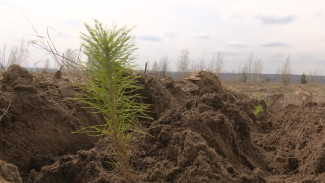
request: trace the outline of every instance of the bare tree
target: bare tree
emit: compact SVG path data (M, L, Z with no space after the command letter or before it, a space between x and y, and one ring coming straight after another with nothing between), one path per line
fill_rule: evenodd
M262 72L263 68L263 64L260 57L259 59L258 56L252 51L251 51L248 57L248 59L246 64L247 76L247 80L252 81L258 81L259 79L259 77ZM253 74L253 80L251 77Z
M214 55L211 60L206 69L207 71L214 72L215 68L216 57Z
M310 71L307 78L308 78L308 83L313 83L314 81L313 73L314 72Z
M215 65L215 69L214 69L216 74L217 74L219 78L222 71L223 61L223 55L220 51L219 53L218 51L217 58Z
M47 58L44 63L43 70L47 70L46 71L52 66L50 66L50 62L49 58Z
M6 57L7 49L6 50L7 46L5 44L2 49L1 51L0 49L0 64L1 70L4 70L12 64L15 64L20 65L26 61L28 57L28 49L27 51L28 45L24 42L26 41L22 40L19 46L14 46L9 50L9 54L8 58Z
M42 59L37 61L33 63L33 68L37 70L37 72L46 72L50 69L51 65L50 67L50 62L48 58L44 60Z
M320 79L321 71L320 71L317 69L313 70L315 71L310 71L308 77L308 83L319 83L320 81Z
M69 72L70 71L74 71L78 70L81 61L80 60L80 55L81 51L79 50L73 50L69 48L70 49L66 49L62 56L62 59L63 69L61 70Z
M316 83L320 83L321 81L321 77L322 73L321 70L317 70L315 76L316 74Z
M257 62L258 59L256 55L255 55L253 51L251 51L248 57L248 59L244 66L239 68L239 73L241 73L241 81L244 82L253 80L251 78L251 76L253 71L252 66L254 63L255 61L257 64L258 60Z
M252 65L254 61L256 58L256 57L253 51L251 51L248 58L247 65L247 71L250 75L252 70L251 67L252 69Z
M8 59L7 67L8 66L14 64L20 65L24 62L25 62L28 56L27 45L26 45L24 40L22 40L19 46L15 46L11 48L10 53Z
M291 62L290 55L288 55L286 60L283 65L281 72L281 80L283 84L288 85L290 83L291 67Z
M188 74L189 70L189 51L187 50L182 50L180 58L180 61L178 65L178 76L180 79L185 77Z
M202 55L202 57L197 60L199 61L197 66L197 70L201 71L206 70L205 61L205 52L203 52Z
M200 71L202 71L206 69L205 66L205 62L204 58L203 58L199 60L198 69Z
M190 72L193 72L198 71L198 64L193 60L192 59Z
M4 45L2 50L0 50L0 61L1 71L4 70L5 70L6 64L6 45Z
M223 56L221 52L218 52L217 55L217 57L213 56L207 68L206 68L208 71L216 73L219 77L220 74L222 69Z
M80 81L82 74L80 66L81 64L80 56L81 50L73 50L69 48L70 49L66 49L64 53L63 52L61 60L62 59L61 63L62 65L58 67L62 67L61 70L64 74L67 74L71 81L76 82ZM57 64L58 64L58 62L54 62Z
M260 80L260 77L262 73L263 68L263 64L260 58L255 57L254 64L253 62L254 67L253 68L254 80L255 82Z
M281 79L281 70L279 67L276 72L276 82L279 83L280 83Z
M239 81L244 82L246 82L248 80L249 76L248 77L249 73L249 68L248 70L249 66L248 67L249 63L246 63L241 69L241 80Z
M157 61L154 61L154 63L152 67L151 72L154 76L156 78L158 78L158 70L159 70Z
M231 79L232 81L236 81L236 70L234 68L231 73Z
M161 58L159 62L159 68L160 76L163 78L167 77L169 69L169 65L168 58L165 56Z
M241 81L259 81L260 78L259 78L262 73L263 68L263 64L260 57L259 59L258 56L252 51L251 51L248 57L248 59L245 65L240 70L241 74L242 72L242 77ZM252 77L253 75L253 79Z

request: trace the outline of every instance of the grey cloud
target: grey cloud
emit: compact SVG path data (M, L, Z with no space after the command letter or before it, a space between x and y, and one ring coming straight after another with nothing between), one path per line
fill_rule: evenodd
M147 41L149 41L158 42L162 40L160 37L153 36L149 35L143 35L139 36L136 36L136 39Z
M62 39L69 38L73 37L72 36L64 34L58 33L54 35L56 36L55 37Z
M242 48L249 47L249 45L245 44L241 44L237 43L239 44L236 43L234 44L229 44L230 47L238 48Z
M178 37L178 34L174 32L166 32L164 35L165 37L172 38Z
M222 52L223 55L227 57L235 57L242 54L234 52L226 51L226 52Z
M323 18L324 17L324 13L322 12L318 12L314 14L314 17L317 18Z
M276 17L272 16L259 16L256 18L260 19L261 23L266 24L287 24L294 21L295 20L299 18L295 16Z
M285 59L286 59L288 55L286 54L281 53L277 53L269 56L277 59L281 58L282 60L282 58Z
M16 7L16 4L13 2L9 0L0 0L0 4L8 7Z
M324 64L324 60L315 58L318 60L312 60L310 61L314 64ZM320 69L319 72L321 72ZM305 63L305 60L304 61Z
M14 37L13 38L12 36L11 41L16 42L21 42L25 40L20 38Z
M241 14L233 14L233 16L232 14L230 18L233 19L242 19L243 17L243 15Z
M203 36L198 37L198 39L210 39L210 36L206 35L201 35Z
M324 59L323 61L322 55L316 54L297 54L296 56L297 60L296 62L296 58L295 61L295 62L299 63L298 62L306 64L307 61L309 65L318 64L324 64Z
M66 20L58 23L64 25L69 25L75 27L81 26L82 24L82 22L78 20L74 20L70 19L71 20Z
M263 44L260 46L265 47L287 47L290 45L285 43L279 42L270 42L268 43Z

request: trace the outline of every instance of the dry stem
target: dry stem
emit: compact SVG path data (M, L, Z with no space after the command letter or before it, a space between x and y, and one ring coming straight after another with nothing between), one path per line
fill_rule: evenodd
M8 111L11 105L11 100L10 100L8 105L6 109L2 115L0 117L0 123L2 119Z

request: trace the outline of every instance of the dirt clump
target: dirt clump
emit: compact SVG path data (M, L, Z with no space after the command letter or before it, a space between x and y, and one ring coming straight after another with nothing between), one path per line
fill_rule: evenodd
M8 69L3 75L3 84L10 86L13 86L19 83L20 84L27 84L32 82L33 81L33 77L29 72L18 65L12 64Z
M29 173L32 169L39 170L44 166L54 163L56 159L65 154L73 154L80 150L92 148L97 140L97 138L90 137L85 134L71 134L83 127L101 123L101 117L84 108L86 105L74 100L61 93L67 93L67 91L74 92L74 86L63 80L57 80L55 83L51 74L31 73L17 65L11 65L3 75L2 86L0 93L0 112L1 116L0 125L0 159L4 160L17 166L23 178L26 179Z
M20 175L17 167L16 166L6 162L0 160L0 182L3 183L21 183L22 181L20 177Z
M112 164L110 164L109 159L104 149L100 149L98 148L107 146L108 148L109 144L98 143L98 145L90 150L87 151L83 150L79 151L76 155L63 155L60 159L50 166L43 167L41 172L34 170L31 172L29 182L37 183L50 182L70 183L79 182L95 183L100 182L121 182L121 179L117 176L113 176L107 172L114 170Z

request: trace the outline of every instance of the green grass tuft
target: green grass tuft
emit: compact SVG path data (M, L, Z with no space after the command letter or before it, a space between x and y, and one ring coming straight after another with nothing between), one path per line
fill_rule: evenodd
M262 105L258 104L260 105L255 106L254 113L254 115L258 118L260 118L261 117L264 110Z

